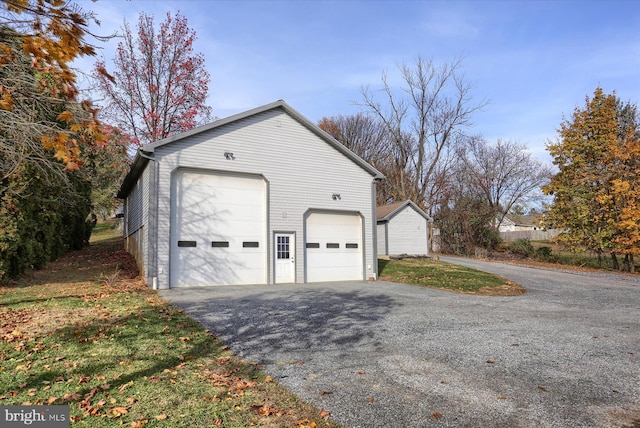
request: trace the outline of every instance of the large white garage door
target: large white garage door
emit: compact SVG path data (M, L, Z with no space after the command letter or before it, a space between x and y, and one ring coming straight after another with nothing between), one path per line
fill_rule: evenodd
M174 177L174 193L172 198L170 287L266 283L266 185L264 180L258 178L188 171L178 171Z
M306 265L307 273L306 277L308 282L351 280L363 280L362 225L361 217L356 214L311 213L307 218L306 223Z

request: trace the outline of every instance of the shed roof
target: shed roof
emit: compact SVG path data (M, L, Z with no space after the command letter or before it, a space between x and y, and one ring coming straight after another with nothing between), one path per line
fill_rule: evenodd
M137 152L130 170L123 182L117 197L126 199L157 148L228 124L237 121L274 109L281 109L323 140L343 154L378 180L385 177L376 169L320 128L300 114L283 100L279 100L274 102L209 123L192 129L143 146Z
M417 212L422 216L428 221L433 221L419 206L410 200L403 201L386 205L378 206L376 210L377 221L388 221L406 207L409 206Z

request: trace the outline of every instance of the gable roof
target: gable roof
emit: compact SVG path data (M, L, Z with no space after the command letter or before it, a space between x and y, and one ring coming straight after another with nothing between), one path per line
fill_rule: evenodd
M274 109L281 109L323 140L370 174L377 180L383 179L384 175L316 125L307 119L289 105L283 99L209 123L192 129L143 146L139 148L130 170L123 182L117 198L125 198L130 193L142 172L152 157L154 151L158 148L213 129Z
M388 221L408 206L413 209L428 221L433 221L419 206L410 200L405 200L407 201L398 202L391 204L379 206L376 209L376 213L377 221Z

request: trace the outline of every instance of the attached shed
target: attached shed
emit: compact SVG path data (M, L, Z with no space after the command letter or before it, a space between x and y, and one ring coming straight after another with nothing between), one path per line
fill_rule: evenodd
M248 284L297 283L346 280L365 280L377 277L375 211L376 182L383 178L379 172L281 100L141 147L117 197L125 200L124 229L127 249L134 254L146 281L155 288Z
M378 254L391 256L402 255L429 255L429 224L433 220L411 200L406 201L377 207L377 244Z

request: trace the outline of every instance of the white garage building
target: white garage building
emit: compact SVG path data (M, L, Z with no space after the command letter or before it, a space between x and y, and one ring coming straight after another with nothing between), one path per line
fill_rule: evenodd
M429 255L429 225L433 220L418 206L410 200L405 201L377 207L377 253L381 255L398 256L402 255L419 256Z
M139 151L118 195L125 200L124 224L127 249L134 255L147 283L158 288L244 284L301 283L308 282L375 279L377 275L375 201L376 183L383 177L379 172L280 100L142 147Z

